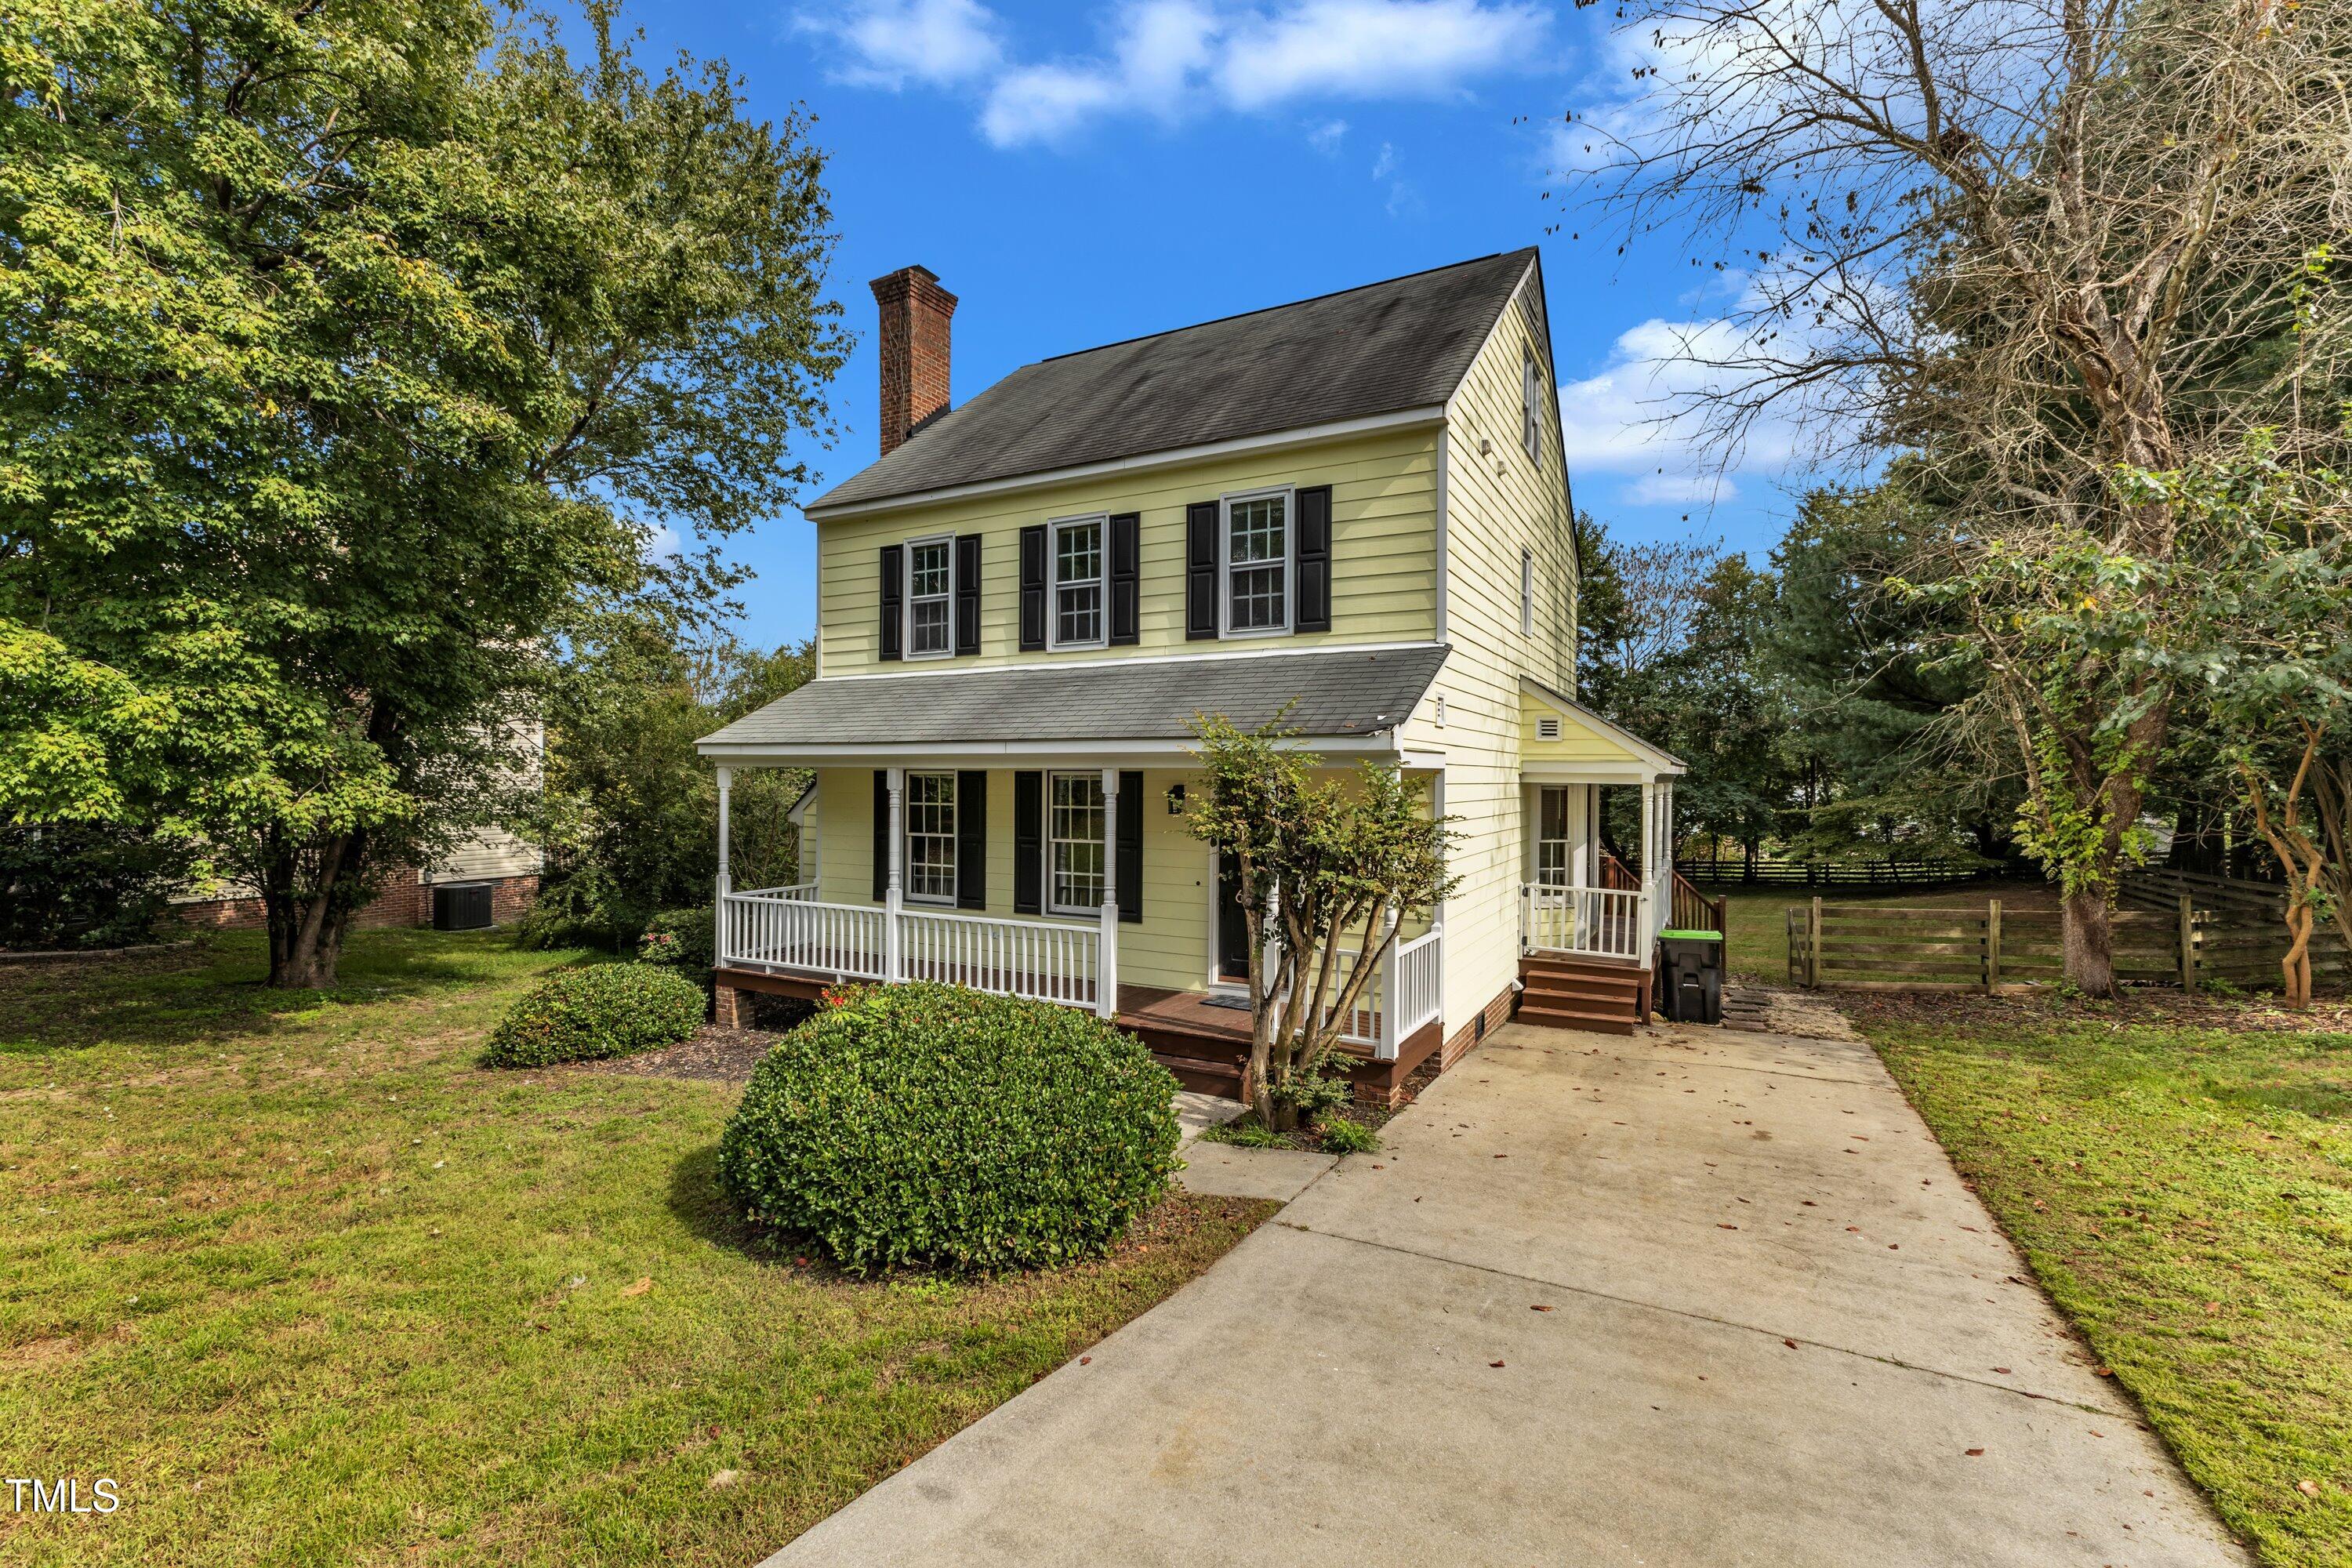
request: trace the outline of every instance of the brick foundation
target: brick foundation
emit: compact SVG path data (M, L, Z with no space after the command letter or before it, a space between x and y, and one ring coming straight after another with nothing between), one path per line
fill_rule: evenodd
M360 929L415 928L430 926L433 914L433 889L410 871L398 874L377 899L359 911L354 923ZM264 929L267 922L266 906L260 898L237 898L174 904L170 911L181 923L203 929L227 931ZM492 880L492 923L506 926L520 919L536 900L540 879L534 874Z
M746 993L735 987L721 985L714 988L713 1023L719 1027L733 1029L745 1026L749 1012L749 998Z
M1437 1055L1436 1068L1441 1072L1450 1068L1483 1038L1484 1034L1508 1021L1512 1015L1517 994L1517 985L1507 985L1480 1013L1446 1040Z

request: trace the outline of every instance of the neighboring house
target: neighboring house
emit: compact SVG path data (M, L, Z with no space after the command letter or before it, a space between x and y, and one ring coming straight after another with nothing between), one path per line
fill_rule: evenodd
M500 828L490 828L467 837L445 858L423 868L404 868L388 876L380 895L359 911L355 923L362 927L432 927L444 930L480 929L518 921L535 900L543 867L540 848ZM238 881L185 889L172 899L172 913L183 922L216 929L257 929L266 925L267 914L257 889ZM543 775L544 725L515 721L517 777L535 785Z
M1234 1092L1249 1021L1231 1005L1248 955L1230 881L1181 818L1196 714L1256 726L1285 710L1302 744L1338 767L1369 758L1405 768L1455 822L1458 889L1425 925L1409 925L1350 1029L1360 1091L1389 1094L1433 1055L1443 1067L1522 1003L1532 1020L1629 1029L1645 1014L1651 938L1667 919L1673 758L1572 701L1578 576L1541 271L1532 248L1029 364L952 412L947 409L952 297L920 267L881 279L882 458L808 506L817 531L819 679L699 742L719 769L722 830L719 978L723 1018L747 991L811 995L830 981L932 978L1088 1006L1136 1030L1192 1086ZM806 849L797 887L730 890L722 827L733 770L814 767L815 786L796 809ZM1604 853L1595 832L1601 787L1638 788L1646 805L1633 870Z

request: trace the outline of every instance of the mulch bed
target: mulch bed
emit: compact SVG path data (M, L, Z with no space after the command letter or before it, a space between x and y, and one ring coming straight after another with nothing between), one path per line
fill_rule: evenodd
M583 1064L583 1070L734 1084L747 1083L753 1070L780 1037L771 1033L705 1024L687 1041L662 1049L620 1059Z
M1811 994L1828 999L1859 1023L1875 1019L1910 1024L1950 1025L1962 1023L2019 1026L2078 1025L2093 1021L2122 1026L2158 1026L2209 1029L2242 1034L2280 1033L2352 1033L2352 997L2316 997L2309 1011L2290 1011L2273 995L2242 996L2188 995L2171 988L2129 988L2116 1000L2066 999L2053 992L1995 997L1956 993L1929 994L1822 992Z

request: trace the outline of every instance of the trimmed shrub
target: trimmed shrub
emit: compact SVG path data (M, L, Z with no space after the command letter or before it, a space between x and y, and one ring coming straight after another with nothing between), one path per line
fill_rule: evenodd
M708 907L667 910L656 913L638 941L639 956L642 963L677 969L700 984L709 984L715 963L714 909Z
M912 983L849 993L786 1036L757 1068L720 1142L720 1178L755 1219L811 1238L842 1266L859 1271L908 1265L968 1272L1046 1266L1100 1253L1163 1194L1176 1165L1175 1079L1134 1037L1076 1009Z
M1380 1146L1380 1139L1373 1130L1349 1118L1328 1114L1315 1124L1324 1151L1338 1154L1360 1153L1376 1152Z
M703 1020L707 999L701 988L675 970L639 963L612 963L560 972L519 1001L492 1032L480 1058L484 1066L522 1068L634 1055L688 1039Z

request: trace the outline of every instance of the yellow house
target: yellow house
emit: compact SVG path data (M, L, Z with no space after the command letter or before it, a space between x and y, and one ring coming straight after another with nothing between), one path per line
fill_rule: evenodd
M1249 728L1285 710L1301 744L1335 767L1370 758L1423 777L1433 807L1454 819L1459 889L1438 910L1411 913L1350 1029L1361 1089L1391 1093L1427 1060L1444 1066L1503 1017L1629 1029L1646 1016L1651 942L1670 912L1672 758L1573 701L1578 578L1541 270L1529 248L1028 364L960 408L947 405L953 297L920 267L881 279L882 457L807 508L818 531L818 679L701 742L720 784L719 982L724 1010L745 990L806 994L833 981L933 978L1089 1007L1135 1028L1192 1086L1233 1092L1249 1020L1233 1006L1248 956L1230 879L1182 821L1195 717L1213 712ZM735 769L813 767L799 885L747 891L728 886L723 821ZM1641 841L1612 856L1599 835L1601 789L1639 790Z

